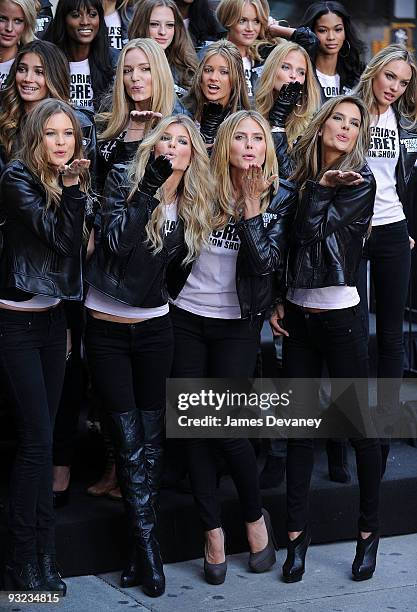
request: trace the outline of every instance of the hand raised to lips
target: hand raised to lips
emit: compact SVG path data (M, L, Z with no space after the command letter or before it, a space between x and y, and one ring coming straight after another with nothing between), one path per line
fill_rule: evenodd
M135 122L141 123L145 123L150 121L153 119L161 119L163 114L149 110L140 111L132 110L130 113L130 119Z
M325 187L350 186L358 185L364 181L364 180L361 174L353 171L347 171L343 172L339 170L329 170L324 173L322 178L319 182L319 184Z

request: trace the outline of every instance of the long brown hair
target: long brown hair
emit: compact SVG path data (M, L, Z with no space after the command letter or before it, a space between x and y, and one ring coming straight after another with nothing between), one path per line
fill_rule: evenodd
M183 20L176 4L173 0L140 0L136 5L135 10L128 31L129 39L140 38L149 38L149 25L153 9L157 7L166 7L172 10L174 17L174 36L172 42L165 51L166 56L170 66L175 68L180 80L180 86L188 89L190 85L196 69L198 61L191 40L185 27Z
M302 187L307 180L319 181L327 170L355 171L359 172L364 164L370 141L370 116L368 110L362 100L355 96L339 96L329 99L316 114L293 149L293 154L296 164L295 170L290 179ZM361 116L361 122L358 137L352 151L341 155L331 166L323 166L321 155L321 130L326 122L334 112L337 106L342 103L352 103L359 109Z
M52 43L38 40L34 40L19 49L10 71L8 80L9 84L2 92L2 110L0 114L0 142L4 148L8 161L17 147L17 139L26 115L24 103L19 94L16 84L16 74L25 54L32 53L37 55L43 68L43 72L48 93L48 97L68 102L70 97L70 75L68 62L62 51Z
M29 112L26 122L22 130L22 145L16 157L24 164L31 173L39 178L46 192L46 208L53 206L59 206L62 189L59 183L59 177L55 168L51 166L44 142L44 128L49 119L56 114L63 113L70 118L74 132L75 143L73 159L83 158L82 134L80 126L73 110L68 104L60 100L46 99L39 102L36 107ZM89 186L89 172L84 170L80 176L80 188L87 193Z
M197 68L190 91L183 101L185 106L192 111L196 121L200 121L203 107L207 100L203 94L201 87L202 77L205 65L213 56L218 55L222 56L225 60L228 66L231 89L231 95L227 106L232 113L242 109L249 109L249 103L242 59L238 49L234 44L226 40L220 40L209 45L204 55Z

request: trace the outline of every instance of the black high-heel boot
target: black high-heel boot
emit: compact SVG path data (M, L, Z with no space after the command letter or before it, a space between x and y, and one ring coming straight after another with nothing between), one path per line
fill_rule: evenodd
M14 563L7 564L5 568L4 585L6 590L15 591L43 591L48 590L42 576L38 563L35 560L34 562Z
M297 582L302 580L302 577L305 571L305 558L308 547L311 541L311 537L307 526L306 529L300 533L295 540L288 540L287 545L287 557L282 569L283 577L284 582L289 583Z
M262 509L262 513L264 517L265 524L268 536L268 543L264 549L256 553L250 553L248 563L251 571L257 573L261 573L269 570L276 562L276 556L275 551L278 548L276 543L270 516L267 510Z
M353 580L358 581L368 580L372 577L376 567L376 560L379 541L379 534L375 532L370 534L367 539L362 539L360 533L358 536L355 557L352 566L352 570Z
M46 586L46 590L56 592L61 596L65 597L67 591L67 587L65 583L62 579L57 566L54 554L42 553L37 556L38 558L40 571L44 582Z
M224 583L226 577L227 569L227 560L221 563L209 563L206 559L207 545L205 546L204 563L204 574L206 582L213 585L219 585ZM225 546L225 531L221 527L223 534L224 544Z
M165 579L159 545L156 535L156 519L146 467L144 432L140 411L135 410L123 413L111 413L111 419L115 436L117 474L134 540L141 576L142 591L152 597L157 597L163 594L165 590Z
M348 463L348 458L347 443L345 439L328 439L327 442L326 447L328 462L329 477L332 482L349 483L351 480L351 476Z
M127 564L122 572L120 579L120 586L123 588L129 588L134 586L138 586L141 584L140 565L137 552L135 545L130 551L129 555L129 559Z

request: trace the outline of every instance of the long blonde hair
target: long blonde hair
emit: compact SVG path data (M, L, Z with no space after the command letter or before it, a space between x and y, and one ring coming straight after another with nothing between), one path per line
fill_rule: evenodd
M228 30L239 22L245 4L250 4L254 7L261 26L258 37L252 46L248 48L247 52L249 57L253 59L260 60L259 47L266 44L273 45L277 44L275 38L270 35L268 29L268 22L270 14L269 5L266 0L221 0L216 10L216 15L222 26Z
M207 100L203 94L201 87L203 71L206 64L213 56L218 55L224 58L228 67L231 89L231 95L227 106L232 114L241 109L249 109L249 103L244 72L242 59L238 49L234 44L226 40L220 40L209 45L204 55L197 68L189 93L184 99L184 105L191 110L196 121L200 121L203 107Z
M413 130L417 125L417 65L412 53L409 52L404 46L397 44L391 44L380 51L370 60L363 72L354 93L362 99L371 114L378 117L379 115L377 102L373 90L373 80L377 75L389 62L401 60L406 62L410 66L412 74L411 79L404 92L399 99L394 103L400 115L400 122L403 117L413 125L403 126Z
M25 21L25 27L23 31L20 39L19 44L23 45L28 43L33 40L36 27L36 21L37 15L35 3L33 0L9 0L14 4L20 7L24 15ZM4 1L0 0L0 4Z
M155 146L169 126L175 124L184 126L188 132L191 141L192 151L190 164L185 171L177 191L177 204L178 216L184 221L184 232L187 254L183 261L184 264L190 263L198 256L203 245L207 243L208 237L212 229L213 207L213 195L212 191L208 155L202 139L193 121L185 115L177 115L164 118L147 136L141 143L134 158L128 167L127 172L128 185L130 189L128 203L134 195L144 174L146 166ZM156 254L163 249L163 239L162 232L165 219L162 206L157 206L153 212L146 228L147 239ZM156 197L162 202L166 203L163 185L157 192Z
M238 219L240 214L239 203L234 204L235 194L231 178L230 161L230 152L232 141L240 123L246 119L252 119L258 123L264 134L266 146L265 160L263 166L263 177L268 180L273 174L278 175L278 165L269 124L261 114L255 111L242 110L231 115L221 124L217 134L210 161L213 180L215 187L215 200L217 208L214 223L215 228L224 227L230 218ZM261 212L265 212L270 200L270 188L261 195ZM279 187L277 179L274 183L274 191Z
M39 102L28 114L27 119L22 129L21 148L16 157L24 164L31 173L38 177L46 192L46 209L52 206L59 206L62 190L56 168L50 165L47 150L44 143L44 129L47 122L53 115L63 113L70 118L74 132L75 143L73 159L79 159L83 158L82 134L80 126L73 110L70 105L60 100L48 98ZM89 186L89 171L83 171L80 176L80 189L87 193Z
M133 49L140 49L146 56L149 62L152 79L152 92L149 110L160 113L164 116L170 115L173 111L175 100L175 93L173 77L163 49L153 39L132 39L122 50L118 61L109 112L104 110L96 117L98 122L106 126L102 133L98 136L99 141L118 137L125 128L129 120L130 112L135 109L134 101L127 96L123 81L123 72L126 54ZM154 121L149 127L153 127L156 122Z
M301 105L292 111L286 122L286 129L289 147L291 149L295 141L304 131L314 113L319 108L320 102L320 93L317 81L314 75L312 65L308 54L303 47L295 43L286 40L274 48L265 62L262 74L259 79L255 97L255 105L257 110L268 120L270 111L274 103L275 98L279 93L273 90L277 70L290 52L295 51L302 54L306 63L306 73L301 102Z
M325 172L330 169L335 170L359 172L365 163L370 141L370 116L367 108L361 99L352 95L347 96L339 96L329 99L316 114L293 149L293 156L296 162L296 167L291 179L302 187L307 180L319 181ZM358 137L352 151L341 155L331 166L322 166L321 129L340 103L352 103L359 109L361 116L361 122Z

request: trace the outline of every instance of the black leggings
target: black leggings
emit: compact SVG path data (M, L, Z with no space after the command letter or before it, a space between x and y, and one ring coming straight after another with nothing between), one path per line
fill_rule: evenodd
M180 378L202 378L209 377L218 378L237 377L245 378L253 376L260 340L261 317L252 323L247 320L230 320L209 318L196 315L173 306L171 310L175 339L174 366L172 376ZM239 495L245 522L254 522L262 516L261 501L255 452L248 439L191 439L186 441L191 485L204 530L208 531L221 525L221 510L216 491L216 451L221 453L226 460Z
M15 412L18 435L18 446L11 481L10 504L10 529L12 540L11 558L17 562L36 561L38 552L54 553L54 514L52 496L52 441L54 422L60 399L64 379L66 344L66 327L64 311L61 305L48 311L40 312L25 312L0 309L0 362Z
M283 375L288 378L321 379L323 363L327 364L330 378L341 378L361 379L365 385L368 374L368 360L365 322L358 307L348 308L320 313L309 313L287 302L285 312L284 327L289 333L289 337L284 337L283 346ZM308 497L314 460L314 440L290 438L288 442L287 463L287 523L288 531L303 531L308 523ZM376 531L378 527L378 515L381 466L381 453L378 439L355 438L350 440L355 450L360 493L360 512L358 527L361 531ZM318 401L318 388L312 379L311 392L307 394L309 403Z
M115 323L96 319L87 315L86 346L94 387L100 396L107 411L121 413L137 409L145 411L160 410L165 409L166 398L165 393L165 385L171 369L173 352L173 338L172 327L169 315L154 318L134 324Z

